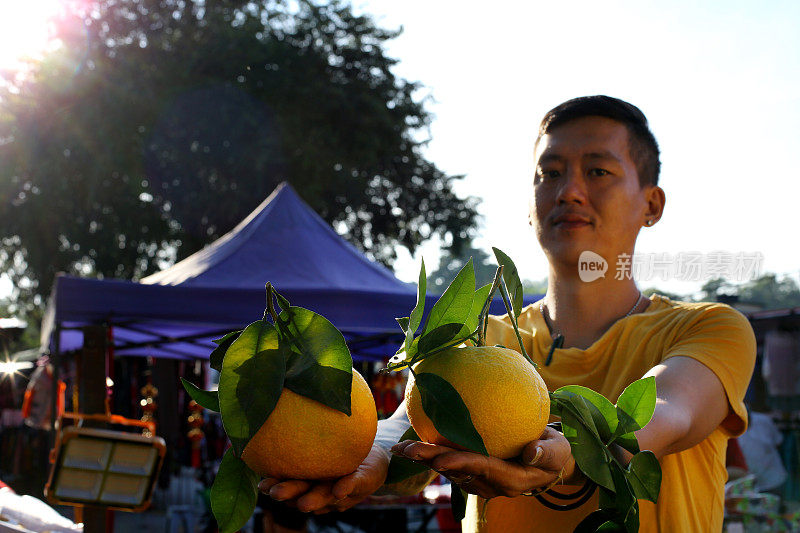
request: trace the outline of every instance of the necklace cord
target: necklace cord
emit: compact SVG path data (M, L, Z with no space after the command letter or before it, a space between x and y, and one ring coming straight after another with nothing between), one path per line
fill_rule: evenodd
M561 333L554 329L551 329L553 334L552 339L553 341L546 357L545 366L549 366L552 362L553 357L555 350L563 347L564 341L564 337ZM638 308L643 298L643 293L639 290L639 295L633 307L622 317L618 321L627 318ZM544 297L540 302L539 308L546 326L550 329L550 324L544 310Z

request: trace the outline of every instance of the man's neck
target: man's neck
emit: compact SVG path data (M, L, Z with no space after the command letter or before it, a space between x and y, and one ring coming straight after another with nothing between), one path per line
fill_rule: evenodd
M558 333L564 337L563 347L587 348L603 335L616 321L623 317L633 309L639 298L640 293L632 279L616 280L613 275L590 282L584 282L577 275L571 276L560 275L556 269L551 268L549 277L548 288L544 303L545 315L553 334ZM635 312L645 309L646 302L640 302Z

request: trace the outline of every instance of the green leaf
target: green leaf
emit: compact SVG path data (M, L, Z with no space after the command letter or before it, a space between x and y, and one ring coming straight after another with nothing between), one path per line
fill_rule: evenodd
M266 321L261 320L248 326L228 349L220 375L219 398L223 425L237 456L241 456L242 451L252 437L264 423L276 405L284 385L285 365L288 349L280 340L276 329Z
M419 338L416 338L411 344L410 349L407 351L404 343L400 346L394 356L390 358L386 368L390 371L394 371L403 369L409 366L412 361L416 361L416 357L418 354L418 348Z
M460 333L465 337L474 333L478 327L479 323L480 314L491 290L491 284L488 284L476 290L474 294L472 308L464 324L464 326Z
M622 525L612 521L615 516L614 512L606 508L603 508L601 503L601 508L592 512L578 524L573 533L595 533L601 531L607 533L622 533L626 531Z
M325 317L304 308L292 306L287 310L282 311L279 316L283 326L283 332L292 354L287 363L286 386L295 392L349 415L351 414L352 358L342 333Z
M484 455L488 455L482 438L475 428L468 410L459 394L450 383L438 375L430 373L417 373L415 377L415 382L420 392L422 406L425 413L432 421L437 431L448 440L464 448Z
M450 323L443 324L424 334L419 338L418 349L419 353L425 354L450 343L457 339L459 333L463 327L463 323Z
M625 473L627 479L633 489L635 496L640 499L645 499L657 504L661 484L662 474L660 465L654 454L650 451L643 451L634 455Z
M210 500L213 513L218 524L220 533L230 533L235 532L242 528L251 517L255 508L258 493L257 486L260 477L247 467L245 463L234 455L231 447L224 454L210 492Z
M580 422L570 409L565 409L562 413L562 424L565 436L570 443L573 456L577 465L584 474L600 486L613 490L614 485L604 446L598 442L599 436L595 435Z
M638 425L638 429L642 428L651 420L656 404L656 390L655 377L652 376L635 381L627 386L617 400L617 407L629 415Z
M185 390L195 402L206 409L216 412L220 411L218 391L208 391L201 389L187 380L181 377L181 381Z
M570 411L576 418L580 420L587 431L596 437L598 447L602 444L601 428L597 427L596 420L603 424L602 430L608 431L605 421L596 408L588 401L583 397L571 391L561 388L553 393L552 398L556 400L556 407L563 418L563 411ZM595 408L593 413L591 408Z
M426 293L426 271L423 258L419 275L417 290L417 298L415 306L410 314L409 323L405 329L406 335L404 344L407 351L410 349L414 334L419 327L421 323L424 312Z
M286 376L284 386L297 394L312 399L347 415L351 416L351 404L352 372L348 373L337 368L320 365L313 361L309 364L303 360L303 356L292 352L288 359Z
M626 433L626 434L615 437L613 441L614 442L629 452L633 454L639 453L640 449L636 438L634 433Z
M475 279L472 258L460 271L430 311L423 331L423 335L444 324L453 323L462 324L466 322L472 308L475 290Z
M323 316L305 308L292 306L287 310L282 311L278 317L286 324L291 337L291 350L305 356L323 366L337 368L348 373L352 373L352 358L342 333L328 320Z
M450 482L451 490L451 510L456 521L459 522L464 519L466 512L466 505L467 493L460 488L457 484Z
M408 317L398 317L400 318L395 318L396 321L403 331L405 332L408 330L410 322L410 318Z
M621 444L625 439L626 437L635 439L634 432L642 428L629 414L617 406L616 408L619 424L615 433L615 440Z
M520 316L523 305L523 287L519 277L518 271L511 258L499 249L493 246L494 253L499 265L503 265L503 279L511 299L512 309L516 319Z
M624 471L617 463L610 465L615 486L615 509L621 519L617 521L623 523L625 530L629 533L634 533L638 532L639 526L639 512L638 503L632 489L627 480Z
M278 304L282 311L286 311L286 310L290 309L291 305L289 301L275 290L273 286L273 292L277 300L278 300Z
M386 485L400 482L429 470L427 466L397 455L392 455L389 466L387 477L384 483ZM411 426L401 437L398 442L406 440L421 440Z
M218 346L212 351L209 358L211 367L219 372L222 368L224 356L227 350L236 339L241 334L242 330L238 330L236 331L230 332L221 338L213 340Z
M616 522L608 521L600 525L596 530L597 533L623 533L627 531L625 527Z
M603 442L608 442L611 436L617 428L618 422L616 408L607 398L593 390L586 387L575 385L568 385L558 389L558 391L568 391L582 397L589 402L592 406L596 408L597 413L592 413L598 430L607 428L607 431L599 431ZM597 414L601 416L605 425L598 424L599 420Z

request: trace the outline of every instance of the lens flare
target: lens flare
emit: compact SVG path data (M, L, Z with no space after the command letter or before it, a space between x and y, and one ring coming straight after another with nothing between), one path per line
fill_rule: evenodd
M52 18L59 10L59 0L0 0L0 69L14 69L20 67L27 61L38 59L52 44L53 26Z

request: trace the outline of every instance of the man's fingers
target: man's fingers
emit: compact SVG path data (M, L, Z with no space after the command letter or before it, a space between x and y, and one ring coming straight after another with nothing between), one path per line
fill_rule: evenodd
M529 443L523 450L521 457L521 463L527 466L533 466L540 469L552 472L559 472L565 466L569 459L571 452L569 446L562 434L549 426L539 440Z
M447 476L452 472L457 472L463 475L485 475L492 461L502 462L501 460L470 452L466 452L450 451L452 452L442 453L433 458L431 465L433 469Z
M526 466L539 466L541 460L544 452L539 440L527 444L524 448L520 456L520 463Z
M408 440L399 443L392 448L392 452L415 461L425 462L430 461L439 455L453 451L453 449L448 447L417 441Z
M290 480L274 484L269 490L269 495L273 500L281 501L293 499L298 497L307 492L311 486L310 482L299 480Z
M320 483L315 486L309 491L297 500L297 509L303 512L310 512L323 509L333 503L334 498L331 491L331 485L328 483Z
M279 483L280 481L279 479L271 478L264 478L259 482L258 486L258 490L265 493L269 493L271 487Z
M338 480L334 485L332 489L332 493L335 500L342 500L353 494L357 487L359 472L355 472Z

